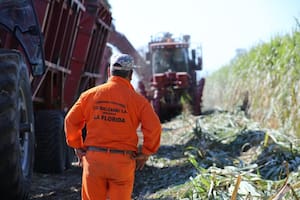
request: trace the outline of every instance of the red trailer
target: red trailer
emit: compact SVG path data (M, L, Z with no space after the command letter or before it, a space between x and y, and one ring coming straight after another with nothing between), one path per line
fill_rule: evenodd
M99 71L104 72L105 68L103 57L107 39L111 25L111 14L107 6L100 0L67 0L0 0L0 132L0 178L1 199L24 199L28 197L33 169L40 172L60 173L70 166L72 158L72 153L65 143L63 125L65 114L83 90L95 86L97 80L103 76Z

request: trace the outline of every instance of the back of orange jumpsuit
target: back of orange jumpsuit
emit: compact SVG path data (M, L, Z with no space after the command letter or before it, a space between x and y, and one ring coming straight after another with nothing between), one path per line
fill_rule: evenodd
M117 76L113 76L104 84L93 88L83 93L68 113L65 119L65 126L66 138L68 145L74 148L86 148L90 146L121 150L138 151L138 140L137 129L140 124L143 135L143 144L141 150L143 154L148 155L156 153L160 144L161 128L161 124L150 103L142 96L135 92L129 80ZM107 194L111 200L124 200L131 199L131 195L133 188L135 167L136 163L129 155L125 154L91 151L87 151L83 159L82 196L83 200L106 199ZM86 124L87 133L83 142L82 134L82 130Z

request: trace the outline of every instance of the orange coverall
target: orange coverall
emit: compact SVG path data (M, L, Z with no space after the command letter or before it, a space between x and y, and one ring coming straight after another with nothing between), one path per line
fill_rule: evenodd
M67 144L71 147L84 149L90 146L121 150L138 151L138 137L136 131L140 124L143 135L143 144L141 150L143 154L148 155L156 153L160 145L161 125L158 117L155 113L150 103L142 96L135 92L129 80L117 76L113 76L109 78L108 82L88 90L82 94L70 110L65 119L65 129ZM106 199L107 195L112 200L130 200L134 182L135 161L130 155L126 154L104 152L92 151L87 151L83 159L82 192L82 200ZM83 141L82 130L86 124L87 135Z

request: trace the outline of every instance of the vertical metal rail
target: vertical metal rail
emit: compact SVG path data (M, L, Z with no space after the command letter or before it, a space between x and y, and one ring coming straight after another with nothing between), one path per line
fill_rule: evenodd
M65 90L65 108L68 109L74 102L77 99L81 92L96 85L96 80L100 78L104 74L99 74L99 69L107 66L101 66L103 59L103 55L106 47L106 43L110 29L112 17L110 12L100 1L96 2L87 0L84 5L87 8L87 12L84 12L80 22L80 28L78 32L78 37L76 42L72 59L70 66L72 72L67 78ZM101 17L105 16L105 21Z

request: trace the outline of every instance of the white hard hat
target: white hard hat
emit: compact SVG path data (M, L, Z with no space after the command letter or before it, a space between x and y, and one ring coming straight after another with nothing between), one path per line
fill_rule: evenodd
M111 57L111 59L110 66L111 70L117 69L115 70L124 70L128 71L135 68L134 64L134 60L133 59L130 55L126 54L116 54Z

